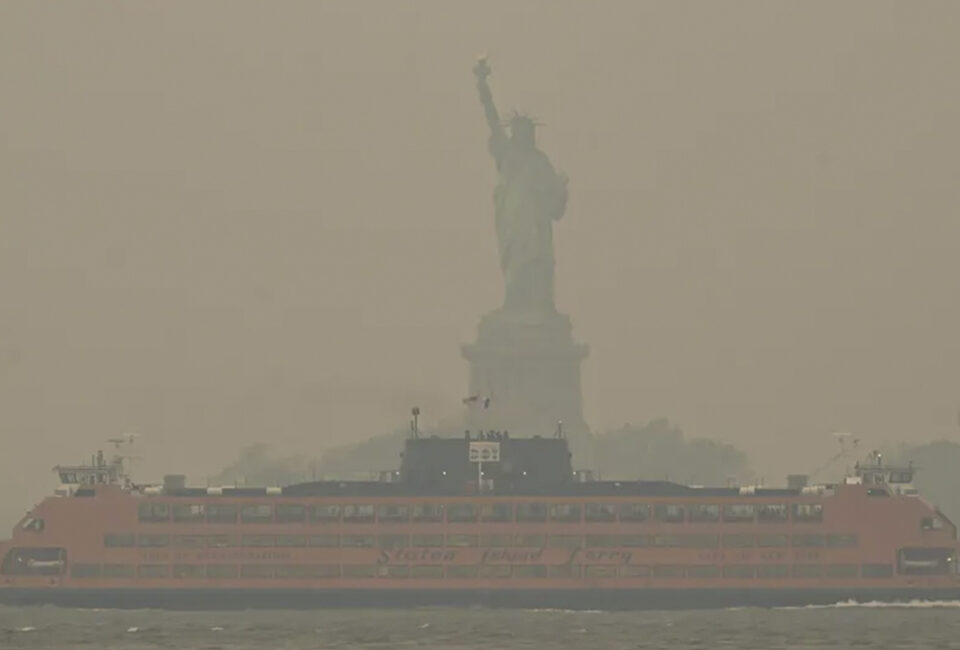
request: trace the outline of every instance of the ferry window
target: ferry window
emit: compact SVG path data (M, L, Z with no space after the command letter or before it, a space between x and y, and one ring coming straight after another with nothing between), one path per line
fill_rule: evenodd
M548 577L553 578L578 578L580 575L580 565L570 564L566 564L562 565L548 565Z
M173 578L202 578L204 573L202 564L173 564Z
M786 504L760 504L757 510L758 520L761 522L784 522L788 520L788 512Z
M70 575L74 578L98 578L101 574L101 568L99 564L72 564Z
M653 537L654 546L659 547L669 547L678 548L684 546L684 536L676 534L658 534Z
M476 578L478 575L479 566L475 565L448 565L446 568L446 578Z
M912 481L913 477L911 472L891 472L889 479L889 483L894 484L898 484L909 483Z
M276 578L312 578L312 567L308 565L278 565L276 568Z
M59 575L64 572L66 564L66 552L63 548L41 547L17 547L7 552L0 567L0 573L7 575Z
M102 568L102 576L105 578L133 578L136 573L136 569L134 565L126 564L104 564Z
M722 536L723 546L727 548L744 548L753 547L755 543L755 537L751 534L725 534Z
M509 522L513 521L513 504L509 503L485 503L480 505L480 520L486 522Z
M515 540L515 544L520 547L532 547L541 548L545 546L546 540L546 536L542 534L518 534Z
M311 569L312 571L313 577L320 578L334 578L340 576L340 567L337 565L312 565Z
M139 578L166 578L169 574L169 565L149 564L147 565L139 565L137 572Z
M518 565L513 567L513 578L547 578L547 570L546 565L538 564L534 564L532 565Z
M550 547L571 548L579 548L582 544L581 537L578 535L550 535L548 539L548 544Z
M794 578L820 578L822 574L822 569L821 565L809 564L798 564L793 566L792 574Z
M755 575L755 567L750 565L724 565L722 572L724 578L753 578Z
M238 541L237 537L229 535L208 535L206 540L208 548L219 548L234 547L238 545Z
M412 506L412 518L414 522L442 522L444 515L444 508L443 504L435 503L419 503Z
M794 521L799 522L818 522L823 520L823 505L818 503L811 504L793 504L792 511Z
M649 504L630 503L619 505L619 516L621 521L628 522L640 522L648 520L650 516L650 508ZM594 519L592 521L610 521L613 519ZM598 506L603 504L594 504Z
M955 573L956 559L956 551L951 548L920 547L918 548L900 548L898 554L898 573L909 575L941 575L949 573Z
M723 518L725 522L752 522L755 518L755 506L752 504L725 504L723 508Z
M334 522L339 521L341 508L339 504L315 504L312 509L311 517L312 521L319 522Z
M480 565L478 573L478 577L483 578L509 578L511 574L511 565Z
M551 504L549 508L549 517L551 521L566 522L579 522L581 518L581 508L579 504Z
M855 578L858 574L858 566L854 564L829 564L824 566L824 577L829 578Z
M374 521L375 507L371 504L347 504L343 506L343 521L353 523L368 523Z
M585 535L585 543L586 547L619 547L619 536L615 535Z
M683 567L675 565L655 565L651 567L651 575L656 578L678 578L683 577Z
M410 567L407 565L389 565L385 566L382 566L380 575L390 578L408 578L410 575Z
M23 523L22 527L24 530L28 530L35 531L39 532L43 530L45 525L43 518L29 518Z
M485 547L506 547L513 546L514 542L513 535L507 534L481 534L479 537L479 545Z
M169 546L170 539L168 535L158 534L144 534L139 536L139 547L148 547L152 548Z
M858 538L856 534L826 534L826 547L854 547L858 545Z
M381 504L378 509L378 521L385 523L392 523L407 522L410 516L407 504Z
M104 545L108 547L131 547L135 546L135 535L131 533L108 533L104 535Z
M247 547L271 547L275 546L276 542L275 536L271 535L243 535L241 539L242 546Z
M610 565L586 565L584 568L584 577L593 578L612 578L617 577L617 569L618 567Z
M585 520L589 522L612 522L616 520L617 507L613 504L591 503L587 503L585 509Z
M803 547L807 548L812 547L823 547L825 544L823 535L817 534L794 534L792 537L792 547Z
M341 543L343 547L375 547L375 537L372 535L355 535L343 535L341 538Z
M235 523L238 515L238 506L234 504L225 504L220 503L216 504L207 504L206 509L206 521L209 523Z
M692 565L685 568L685 576L689 578L717 578L721 576L721 568L716 565Z
M341 569L343 578L372 578L376 576L377 565L342 565Z
M240 576L243 578L273 578L275 575L275 569L273 566L265 565L254 565L242 565L240 568Z
M781 547L786 547L789 543L789 536L785 534L761 534L757 536L757 546L762 548Z
M477 520L477 507L475 504L463 503L454 503L447 506L447 522L472 522Z
M309 539L309 545L312 547L323 547L334 548L340 546L340 536L336 534L324 534L320 535L311 535Z
M198 535L174 535L171 539L171 545L180 548L196 548L205 546L205 540L204 536Z
M463 534L447 534L446 545L449 547L473 547L477 546L478 538L477 540L477 535Z
M252 504L241 506L240 513L241 521L245 523L265 523L273 521L273 507L269 504Z
M720 520L720 506L716 504L695 504L690 507L689 521L694 522L715 522Z
M173 505L172 512L174 522L191 522L202 521L205 515L204 506L200 504L186 504L178 503Z
M547 510L546 504L542 503L521 503L517 505L517 522L541 522L546 520Z
M287 523L302 522L306 520L306 507L301 504L276 504L276 521L279 523Z
M627 565L619 567L619 577L626 578L648 577L650 574L650 570L649 566L643 565Z
M893 564L864 564L861 568L861 575L865 578L889 578L893 576Z
M167 522L169 519L169 506L165 503L154 503L149 502L145 503L141 503L138 508L138 519L142 522Z
M206 566L206 577L224 579L237 578L238 574L238 566L233 564L211 564Z
M683 546L687 548L715 548L719 547L720 541L719 535L715 534L686 534L682 536Z
M443 578L443 565L415 565L410 567L410 578Z
M618 536L619 540L619 545L625 547L650 547L653 543L653 536L649 535L628 534Z
M437 534L413 534L411 545L414 547L428 548L433 547L444 547L444 535L439 533Z
M656 520L663 522L683 522L685 519L685 506L676 504L659 504L654 507L654 515Z
M276 538L276 545L279 547L305 547L309 546L309 537L306 535L278 535Z
M378 541L379 548L387 549L402 548L409 546L409 536L405 534L381 534Z
M775 564L771 565L759 565L757 568L757 578L769 578L773 579L780 578L785 578L789 577L789 565L779 564Z

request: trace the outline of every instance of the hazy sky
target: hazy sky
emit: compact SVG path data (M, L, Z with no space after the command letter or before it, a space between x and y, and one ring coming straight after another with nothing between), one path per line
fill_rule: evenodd
M525 109L545 122L539 141L556 166L570 176L570 203L557 229L558 306L572 317L576 338L592 347L583 371L586 418L595 430L666 415L690 435L722 438L743 446L768 480L810 469L834 452L833 431L853 431L868 442L960 437L960 305L957 300L960 119L960 2L679 2L439 1L325 2L7 2L0 4L0 316L0 522L11 522L53 488L52 464L78 461L121 432L142 433L140 479L180 470L198 478L214 473L252 441L270 441L289 453L308 453L401 426L415 402L428 423L457 414L468 376L458 347L473 338L478 317L502 300L490 198L495 176L471 68L479 52L490 54L493 94L502 110Z

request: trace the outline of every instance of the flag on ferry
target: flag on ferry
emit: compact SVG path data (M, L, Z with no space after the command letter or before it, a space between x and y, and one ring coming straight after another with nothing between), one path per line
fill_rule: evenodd
M468 405L476 405L480 406L484 409L488 408L491 400L490 396L474 395L462 399L463 404Z

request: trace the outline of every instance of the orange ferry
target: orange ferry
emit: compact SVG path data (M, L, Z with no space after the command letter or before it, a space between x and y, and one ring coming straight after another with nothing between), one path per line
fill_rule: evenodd
M162 485L139 486L129 479L122 456L107 461L101 452L88 465L56 467L61 486L17 523L11 540L0 542L0 602L14 604L52 603L70 606L188 608L464 605L581 608L643 608L795 605L857 600L960 599L955 525L911 487L913 467L886 467L877 453L839 484L807 485L796 478L788 488L741 487L705 488L660 481L600 481L573 469L565 438L516 438L496 433L450 438L423 438L413 433L406 443L399 471L383 473L378 481L320 481L281 487L186 487L181 476L167 476Z

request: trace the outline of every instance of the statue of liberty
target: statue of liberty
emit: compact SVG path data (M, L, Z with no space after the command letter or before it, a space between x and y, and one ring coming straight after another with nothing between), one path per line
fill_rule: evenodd
M535 134L536 123L530 117L515 113L507 123L502 123L486 79L492 71L483 57L474 68L480 96L490 130L489 149L494 158L499 177L495 192L495 223L501 267L505 282L504 309L511 311L554 312L554 261L552 223L564 214L567 198L566 176L556 173L546 155L536 147ZM509 137L504 127L509 125Z

